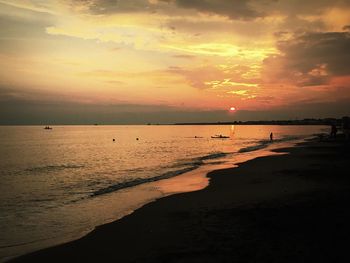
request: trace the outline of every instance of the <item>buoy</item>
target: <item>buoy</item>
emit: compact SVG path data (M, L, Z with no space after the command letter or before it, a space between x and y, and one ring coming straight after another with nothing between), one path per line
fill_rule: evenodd
M139 140L139 138L136 138L136 140Z
M113 139L113 141L114 143L115 139Z

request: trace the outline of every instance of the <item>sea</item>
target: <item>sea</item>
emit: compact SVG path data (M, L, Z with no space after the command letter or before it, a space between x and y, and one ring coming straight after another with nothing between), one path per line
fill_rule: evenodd
M218 125L132 125L128 126L114 125L93 125L89 126L52 126L52 130L39 126L0 126L0 260L5 261L16 256L79 238L91 231L97 226L122 218L148 203L168 195L200 190L210 183L205 173L223 167L232 167L237 163L267 154L272 154L271 149L278 147L288 147L329 129L324 126ZM274 139L272 143L269 136L272 131Z

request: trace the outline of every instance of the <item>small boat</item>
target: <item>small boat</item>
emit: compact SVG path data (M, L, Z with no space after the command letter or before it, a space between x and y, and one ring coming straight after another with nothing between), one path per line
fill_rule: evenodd
M211 136L211 138L216 139L224 139L231 138L229 136L219 135L214 135L216 136Z
M44 129L48 130L52 130L54 128L47 126L46 125Z

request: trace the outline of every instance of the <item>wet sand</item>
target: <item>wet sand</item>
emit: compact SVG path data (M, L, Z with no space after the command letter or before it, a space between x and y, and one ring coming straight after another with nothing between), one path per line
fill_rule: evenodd
M101 226L81 239L51 248L46 249L17 258L15 262L135 262L350 262L350 255L347 248L350 243L350 181L349 174L350 146L340 142L323 142L311 141L295 147L277 150L290 154L262 157L240 164L239 167L214 171L208 174L210 181L209 186L202 191L172 195L146 205L132 214L112 223Z

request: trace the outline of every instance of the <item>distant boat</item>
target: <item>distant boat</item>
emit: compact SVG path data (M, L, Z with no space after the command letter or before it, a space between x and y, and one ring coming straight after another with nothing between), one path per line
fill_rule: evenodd
M219 135L214 135L216 136L211 136L211 138L216 139L224 139L231 138L229 136Z
M52 130L54 128L47 126L46 125L44 129L48 130Z

